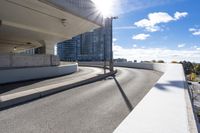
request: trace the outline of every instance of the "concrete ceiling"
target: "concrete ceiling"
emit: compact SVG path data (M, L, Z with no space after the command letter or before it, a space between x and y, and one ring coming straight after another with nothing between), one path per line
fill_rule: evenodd
M45 40L55 43L72 38L72 37L85 32L90 31L101 26L98 18L95 24L95 19L93 20L90 19L91 17L86 18L86 16L79 16L83 14L78 15L66 10L62 10L50 4L37 0L0 0L0 40L0 52L8 52L16 47L14 41L18 46L20 43L16 43L21 41L21 50L24 49L41 46L40 41ZM93 19L96 14L93 13Z

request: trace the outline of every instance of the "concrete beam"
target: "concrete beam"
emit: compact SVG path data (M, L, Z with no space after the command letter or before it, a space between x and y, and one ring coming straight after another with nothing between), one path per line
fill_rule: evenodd
M31 42L32 44L31 48L35 48L40 47L37 43L33 43L39 40L48 40L49 42L53 41L55 44L59 42L63 41L80 34L91 30L100 27L101 22L103 22L103 17L98 15L94 11L96 10L90 10L95 8L94 4L91 4L91 1L85 1L85 7L80 6L81 1L69 2L71 1L65 1L63 5L63 0L52 1L42 0L35 0L31 1L27 0L0 0L0 16L1 20L0 37L0 41L7 40L16 42ZM0 42L0 53L7 53L12 52L13 47L7 44L3 44ZM29 45L25 45L23 43L17 47L23 50L30 48ZM52 49L47 46L47 53L53 53ZM94 8L84 8L88 5ZM92 16L92 18L89 17Z

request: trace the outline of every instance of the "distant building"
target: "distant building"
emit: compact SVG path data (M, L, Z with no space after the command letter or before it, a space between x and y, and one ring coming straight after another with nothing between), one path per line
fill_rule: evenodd
M76 61L77 59L77 54L78 56L77 50L78 52L77 47L79 46L78 43L80 43L80 36L78 36L73 38L70 40L68 40L58 44L57 47L57 54L59 55L60 59L60 60L65 61Z
M33 49L24 50L20 52L19 53L19 54L23 54L34 55L35 53L35 48L31 48Z
M57 48L57 53L59 56L61 61L77 61L75 60L82 61L103 61L104 59L108 60L110 59L110 55L111 37L111 29L110 25L111 23L108 18L108 20L106 22L105 27L100 28L96 29L92 32L87 32L85 33L72 38L71 40L67 40L63 42L58 43Z
M127 62L127 59L123 58L117 58L119 59L115 59L112 61L117 62Z

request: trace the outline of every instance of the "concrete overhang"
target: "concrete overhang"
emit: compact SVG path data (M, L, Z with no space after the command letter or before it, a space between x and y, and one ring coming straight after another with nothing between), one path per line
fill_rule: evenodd
M0 0L0 19L1 17L0 24L0 52L8 52L15 47L14 42L18 42L16 43L21 50L29 48L37 47L41 46L40 41L43 40L50 41L54 43L69 39L77 35L85 32L90 31L103 25L103 17L98 14L93 3L89 0L76 0L76 3L72 0L58 0L54 1L50 0ZM22 44L21 46L19 42Z

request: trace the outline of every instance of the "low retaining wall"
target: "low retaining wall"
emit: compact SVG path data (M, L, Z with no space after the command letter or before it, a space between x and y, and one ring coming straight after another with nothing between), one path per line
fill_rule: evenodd
M52 55L39 54L37 55L29 55L13 54L0 54L0 68L8 68L25 67L32 67L51 66L55 66L59 65L59 60L58 56Z
M162 77L159 79L155 85L133 110L125 119L116 129L113 133L134 133L132 132L139 133L198 133L196 125L193 111L188 92L188 88L184 73L183 68L181 64L174 64L156 63L152 64L144 63L116 63L113 65L120 67L125 67L142 69L146 69L160 71L164 73ZM93 66L96 64L100 65L102 63L87 62L81 63L85 65L88 63L89 66Z
M15 82L20 81L30 80L37 79L53 77L63 75L72 73L77 71L78 70L78 66L77 63L75 64L64 65L58 66L40 67L21 68L9 69L0 70L0 84L7 83Z
M191 104L188 93L188 88L184 73L183 68L181 64L154 64L120 63L116 63L115 66L136 68L149 69L163 72L163 75L149 92L142 100L127 117L119 126L113 133L130 133L134 132L145 133L164 133L162 132L171 133L197 133L197 130L193 112Z

